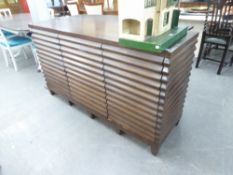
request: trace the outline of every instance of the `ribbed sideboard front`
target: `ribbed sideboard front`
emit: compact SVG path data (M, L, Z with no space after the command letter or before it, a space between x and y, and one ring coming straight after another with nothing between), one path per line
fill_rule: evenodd
M82 27L78 28L76 33L72 30L53 28L54 23L49 27L48 22L45 26L30 25L33 34L33 38L42 67L49 91L63 96L72 104L77 104L83 106L93 115L107 120L120 131L137 137L151 145L151 150L153 154L157 154L160 146L175 125L179 123L182 113L190 75L197 37L196 33L191 32L177 44L163 53L158 54L120 47L116 41L106 40L108 34L102 35L98 29L98 37L89 36L80 34ZM101 18L100 25L105 26L104 22ZM66 23L70 25L74 24L75 18L74 21ZM106 28L102 28L104 33ZM81 16L78 21L80 23Z

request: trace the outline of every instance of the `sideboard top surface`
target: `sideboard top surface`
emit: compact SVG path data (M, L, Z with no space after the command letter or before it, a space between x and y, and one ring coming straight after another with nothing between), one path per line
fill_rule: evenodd
M32 28L44 30L52 32L56 32L62 34L68 35L81 38L98 42L100 42L103 44L109 44L118 45L118 18L117 16L107 15L102 16L94 15L80 15L76 16L66 17L55 18L47 21L31 24L29 24L29 27ZM195 32L188 32L188 35L181 40L178 44L169 49L167 49L166 53L170 55L171 54L179 49L184 44L185 44L191 40L196 37L197 33ZM160 54L155 54L158 55L162 55Z

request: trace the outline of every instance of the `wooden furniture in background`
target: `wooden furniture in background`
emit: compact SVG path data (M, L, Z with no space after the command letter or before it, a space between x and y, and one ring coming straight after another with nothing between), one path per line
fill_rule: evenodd
M19 1L15 0L2 0L0 3L0 8L9 8L13 14L20 13L22 12L22 8Z
M79 15L78 7L78 3L79 2L75 1L71 0L73 1L67 1L67 7L69 11L71 16Z
M118 18L115 16L84 16L81 15L60 20L56 19L38 24L30 25L37 51L41 61L44 74L48 88L52 94L57 94L62 95L72 104L78 104L84 107L92 114L109 121L114 126L122 133L124 132L135 136L151 145L151 150L153 154L157 153L160 146L173 127L177 125L181 117L189 80L195 48L195 44L197 40L197 33L190 33L177 44L165 52L158 54L125 48L118 45Z
M85 9L87 14L92 15L103 15L104 9L104 3L102 2L95 3L83 2L84 4Z
M4 8L0 9L0 17L3 16L3 17L12 16L11 10L8 8Z
M180 7L183 8L191 8L202 7L206 7L207 9L207 4L208 6L207 2L180 2Z
M103 10L103 14L108 15L117 15L118 13L118 7L117 0L113 0L113 2L112 0L113 4L110 4L109 0L108 1L104 0L78 0L78 7L79 11L81 14L85 14L86 12L84 5L84 2L89 3L103 3L104 5Z
M202 58L210 60L221 63L220 64L217 73L219 75L221 74L223 66L224 66L226 57L227 55L228 49L231 43L233 30L233 19L229 18L230 13L233 9L233 1L231 0L222 1L215 0L211 0L208 4L208 11L211 11L210 12L206 14L206 18L204 30L202 35L202 39L196 66L197 69ZM217 60L210 57L207 55L211 52L210 51L213 46L219 47L219 46L224 48L224 49L222 57ZM204 55L203 53L204 50Z

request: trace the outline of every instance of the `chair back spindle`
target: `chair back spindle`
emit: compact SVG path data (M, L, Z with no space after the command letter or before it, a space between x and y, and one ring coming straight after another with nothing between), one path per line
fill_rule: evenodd
M232 34L233 25L232 27L232 21L233 19L231 14L233 9L233 0L210 0L208 3L208 13L206 14L206 18L205 23L204 32L209 35L224 37L230 37L228 36Z
M0 9L0 16L7 17L8 16L12 16L11 10L8 8L2 8L4 9Z

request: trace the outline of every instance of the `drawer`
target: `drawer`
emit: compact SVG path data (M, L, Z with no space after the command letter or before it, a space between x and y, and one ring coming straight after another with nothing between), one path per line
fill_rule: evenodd
M105 78L108 80L106 81L111 80L112 80L123 84L130 87L134 88L136 91L136 89L142 92L144 92L151 95L151 96L155 96L158 97L160 93L160 91L157 87L157 89L144 84L140 82L131 80L127 78L123 77L122 76L113 74L114 73L105 72Z
M90 47L88 46L76 43L69 42L62 40L60 40L60 43L61 45L66 47L67 48L68 48L76 50L76 52L80 52L80 51L89 53L97 55L101 55L102 54L102 50L99 48ZM62 51L66 51L66 52L69 50L62 48Z
M102 75L100 71L99 74L98 74L94 72L92 72L82 68L68 64L65 62L66 71L68 72L72 72L75 75L80 75L89 77L89 79L95 79L93 80L104 82L104 80L103 73Z
M89 85L90 86L94 86L94 87L99 89L101 91L104 87L105 85L103 81L100 81L91 77L87 76L84 74L73 71L69 69L68 68L67 73L68 79L72 79L76 81L80 81Z
M135 94L127 92L128 91L123 91L123 90L117 87L113 86L109 84L106 85L107 95L109 94L113 94L113 93L120 96L124 96L124 97L129 99L143 106L145 106L153 110L157 110L157 103L140 97L141 96L136 96Z
M62 54L72 58L72 57L76 57L76 56L84 58L90 60L98 62L102 62L101 63L103 62L103 58L102 55L93 54L86 52L82 51L78 51L75 49L70 48L62 46L61 47Z
M92 41L79 38L71 36L63 35L65 34L60 34L59 37L60 40L65 42L69 41L67 42L77 43L75 44L80 44L96 48L101 48L101 45L103 44L96 42Z
M154 62L144 60L143 58L139 59L138 58L130 57L125 55L121 55L116 53L105 51L104 50L103 55L106 59L110 59L118 62L122 62L126 64L142 68L143 69L149 70L152 71L159 73L161 73L163 69L163 67L162 63L158 64L152 63Z
M75 92L81 93L87 97L94 98L92 99L98 100L99 103L103 103L104 105L106 103L106 99L103 93L99 93L93 90L91 91L85 87L81 86L77 86L77 85L73 83L69 83L69 86L71 91L77 93Z
M150 101L154 103L158 103L160 98L144 92L135 88L134 88L130 86L128 86L117 81L109 79L105 79L106 83L110 85L116 87L114 88L119 88L119 91L124 91L131 94L144 99Z
M129 72L134 74L148 78L155 80L160 81L162 77L162 74L160 73L158 73L145 69L131 65L127 64L117 61L109 59L104 59L104 65L107 65L112 67L115 68Z

